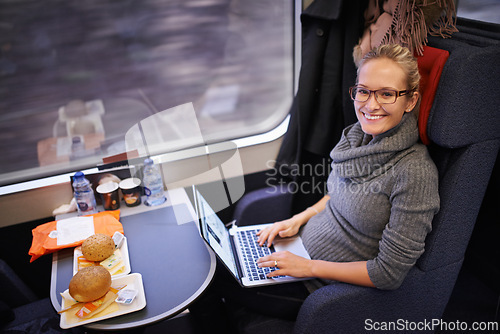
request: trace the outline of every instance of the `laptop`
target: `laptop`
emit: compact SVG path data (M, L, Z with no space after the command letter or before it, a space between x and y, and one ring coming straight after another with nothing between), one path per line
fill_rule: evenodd
M231 227L228 229L199 191L196 186L192 186L193 196L193 204L198 218L200 235L238 282L244 287L253 287L305 280L310 278L298 278L280 275L279 277L267 278L267 273L278 269L273 267L259 268L256 263L256 260L261 257L272 253L276 251L289 251L297 255L310 259L310 257L305 248L299 236L288 238L277 238L270 247L262 247L258 245L256 232L272 224L255 225L238 227L235 221L230 223Z

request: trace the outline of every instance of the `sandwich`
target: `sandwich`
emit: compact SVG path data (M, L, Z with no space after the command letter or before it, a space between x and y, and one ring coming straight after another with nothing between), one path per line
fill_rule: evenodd
M105 268L113 275L120 273L120 271L125 269L125 266L120 249L115 249L115 244L112 238L104 234L95 234L85 239L80 248L82 255L77 257L78 270L88 267L99 265Z
M102 312L116 300L118 292L121 288L115 288L111 287L111 275L108 270L101 266L91 266L79 270L73 277L70 282L68 292L70 297L76 302L59 312L60 313L72 310L76 310L75 316L80 319L86 319L96 315ZM68 296L63 295L68 301Z

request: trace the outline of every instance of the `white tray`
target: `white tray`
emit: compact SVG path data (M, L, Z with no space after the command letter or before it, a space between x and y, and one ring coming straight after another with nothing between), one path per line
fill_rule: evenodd
M128 248L127 239L128 238L124 237L124 240L120 248L120 250L125 267L124 270L111 276L113 277L111 278L115 278L124 276L130 274L131 270L129 255ZM82 246L77 246L79 247L75 247L74 251L73 268L73 275L75 275L78 271L78 256L82 256L81 247Z
M82 320L73 315L77 311L76 309L70 310L61 314L60 323L60 328L65 329L75 327L99 321L138 311L142 309L146 306L146 302L143 283L141 274L137 273L112 279L112 286L117 286L125 284L130 286L133 285L138 292L135 298L131 304L127 305L115 303L118 307L117 311L105 315ZM72 304L66 301L64 297L62 299L62 310ZM68 289L64 292L67 293Z

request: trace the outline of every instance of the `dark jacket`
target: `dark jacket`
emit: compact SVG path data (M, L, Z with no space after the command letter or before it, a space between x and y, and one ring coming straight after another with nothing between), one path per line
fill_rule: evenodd
M277 167L284 177L293 176L293 181L303 185L308 182L315 186L309 179L314 177L316 182L326 182L328 171L319 176L304 172L303 165L328 165L329 153L338 141L344 128L356 121L353 105L348 93L348 88L355 84L356 70L352 56L352 52L363 32L364 23L363 12L367 5L368 0L316 0L301 14L302 32L302 60L297 93L290 110L291 120L277 159ZM324 194L310 197L309 201L313 202ZM298 212L304 206L309 204L303 204L297 207Z

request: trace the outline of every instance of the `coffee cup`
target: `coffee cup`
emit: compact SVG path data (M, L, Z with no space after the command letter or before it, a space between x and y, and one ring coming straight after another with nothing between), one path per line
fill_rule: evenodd
M139 205L141 202L141 195L142 193L140 185L141 184L141 180L137 178L128 178L121 181L119 185L120 189L121 189L126 206L131 207Z
M118 183L114 182L107 182L100 185L95 190L100 194L102 201L103 206L105 210L115 210L119 208L120 204L118 188L119 188Z

